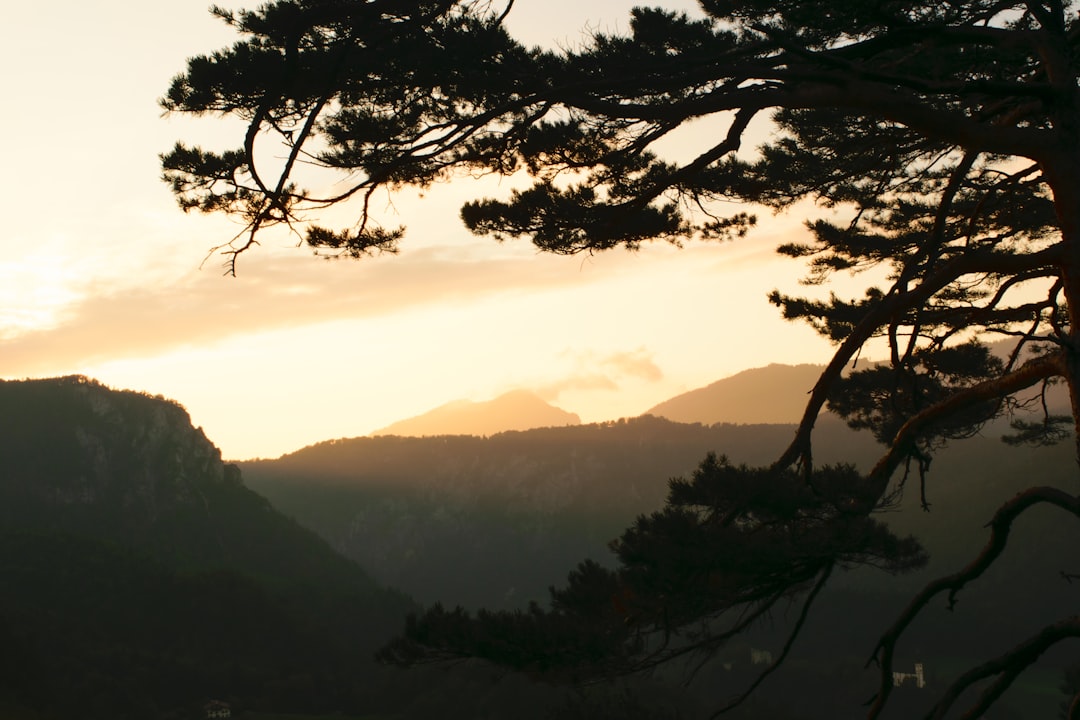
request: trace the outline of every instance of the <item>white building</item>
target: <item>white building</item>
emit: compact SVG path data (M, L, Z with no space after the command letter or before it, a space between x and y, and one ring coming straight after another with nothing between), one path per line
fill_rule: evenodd
M894 687L900 687L905 684L908 680L913 680L917 688L925 688L924 667L922 663L915 663L914 668L914 673L906 673L895 671L893 673L893 679Z

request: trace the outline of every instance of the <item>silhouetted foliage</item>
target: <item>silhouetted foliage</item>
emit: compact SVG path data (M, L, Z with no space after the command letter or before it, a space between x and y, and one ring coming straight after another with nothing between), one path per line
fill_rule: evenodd
M570 574L566 588L551 590L550 612L533 605L525 612L479 613L474 619L459 610L447 614L440 606L409 622L404 637L382 651L382 658L406 664L461 655L483 657L498 663L539 672L622 672L651 666L691 652L713 650L785 600L801 593L837 566L872 565L897 573L925 563L922 547L911 538L901 540L861 511L862 477L850 467L825 467L815 473L812 487L795 471L737 467L710 453L689 481L672 479L665 509L642 517L611 545L620 563L616 572L587 561ZM672 644L681 630L684 640Z
M1067 385L1080 455L1080 184L1080 21L1075 3L1052 1L892 2L719 2L700 0L701 19L653 7L633 10L627 35L595 33L574 50L527 49L508 34L501 21L512 8L480 0L416 2L304 0L271 3L251 12L215 11L243 35L233 48L191 60L161 102L170 112L236 114L249 123L241 149L215 154L180 144L162 159L165 173L183 207L231 213L246 222L246 236L227 250L233 263L270 224L301 226L306 211L357 201L352 230L307 227L308 244L353 256L394 247L401 230L380 228L367 203L375 189L420 186L466 173L528 174L533 184L504 198L469 201L460 214L470 230L497 238L528 237L542 250L564 253L743 235L755 220L732 200L781 210L810 199L822 210L807 221L808 236L782 245L780 252L809 262L809 281L822 284L836 272L871 270L862 297L770 297L788 319L805 321L837 346L814 389L792 443L766 471L739 470L743 483L768 482L783 499L768 507L767 536L785 520L806 533L822 557L778 578L745 574L746 586L726 589L731 611L756 598L801 594L807 608L840 563L903 550L850 519L898 502L908 468L917 467L924 507L929 461L942 442L974 434L982 424L1029 401L1022 393L1059 379ZM678 623L691 631L723 609L721 597L702 592L700 580L717 557L741 553L761 520L763 506L712 495L702 512L676 503L628 533L646 531L674 574L638 577L633 563L618 571L643 587L643 609L655 635ZM968 566L927 586L884 634L873 653L881 683L869 715L879 717L890 695L892 658L898 638L936 595L954 598L1000 557L1015 519L1038 505L1080 515L1075 489L1034 486L997 510L985 548ZM879 461L838 496L814 463L812 431L829 398L853 425L870 428L888 447ZM982 714L1045 649L1080 633L1080 615L1055 621L960 678L943 692L934 713L943 714L975 683L989 680L968 713ZM672 134L706 116L727 128L703 134L700 154L687 162L668 161L657 148ZM347 184L330 195L300 189L301 158ZM889 355L885 365L842 374L874 339ZM264 167L255 143L276 137L285 144L285 157L275 168ZM1005 336L1016 340L1004 363L978 347L983 338ZM743 148L752 121L770 119L774 131L759 148ZM1061 425L1047 414L1040 433L1021 423L1018 438L1043 442ZM736 533L717 545L705 516ZM789 474L822 496L791 494ZM512 627L533 638L533 615ZM651 578L671 584L661 603ZM797 498L805 515L782 515Z

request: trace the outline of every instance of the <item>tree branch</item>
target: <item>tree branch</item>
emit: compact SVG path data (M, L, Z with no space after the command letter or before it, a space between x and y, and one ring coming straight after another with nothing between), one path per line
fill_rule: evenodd
M1005 550L1013 522L1026 510L1041 503L1046 503L1060 508L1080 518L1080 497L1074 496L1056 488L1046 486L1031 488L1019 494L999 508L990 523L991 536L981 551L966 567L955 573L936 579L924 587L909 603L879 640L871 659L866 663L877 662L881 670L879 689L868 716L872 720L881 714L892 688L892 662L896 644L909 625L934 597L948 590L948 602L951 609L955 604L957 594L968 584L981 576ZM1019 646L1012 652L1016 652L1024 646Z
M1019 674L1032 664L1049 648L1065 639L1080 637L1080 616L1073 616L1044 627L1041 631L1004 654L969 670L952 683L939 701L926 716L926 720L943 720L948 711L964 691L979 681L994 675L999 676L981 695L976 703L963 715L961 720L977 720L984 717L987 709L1008 689Z
M828 393L847 365L879 328L885 325L893 315L921 304L963 275L981 272L1002 272L1019 273L1033 270L1057 263L1063 255L1063 247L1053 246L1038 252L1020 256L995 253L961 255L947 261L914 288L905 292L898 292L895 288L878 304L869 310L840 345L815 385L792 442L773 465L777 468L789 467L808 452L810 436L817 417L827 399Z
M712 714L709 720L714 720L724 713L729 711L742 704L756 690L758 686L784 662L801 631L809 614L810 609L814 601L826 584L833 569L833 563L826 566L818 580L804 602L799 616L780 653L774 661L738 696Z
M918 413L906 421L897 432L890 445L890 450L875 464L866 478L875 485L874 496L881 497L893 472L910 451L912 442L928 427L940 419L985 401L1001 398L1029 387L1046 378L1067 375L1067 353L1062 350L1051 354L1035 358L1013 371L957 391L944 400Z

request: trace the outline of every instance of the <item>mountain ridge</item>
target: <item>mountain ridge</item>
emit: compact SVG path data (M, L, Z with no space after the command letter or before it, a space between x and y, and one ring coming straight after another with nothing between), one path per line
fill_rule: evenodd
M581 424L579 416L551 405L529 390L519 389L504 393L488 401L455 400L421 414L398 421L369 434L373 436L397 435L418 437L444 435L471 435L484 436L506 431Z
M748 369L693 390L682 393L652 407L644 413L664 417L677 422L690 423L782 424L798 422L805 408L807 397L825 366L814 364L802 364L794 365L773 363L763 367Z
M797 422L805 406L805 399L824 365L773 363L763 367L747 369L704 386L681 393L651 407L637 416L652 415L683 423L783 424ZM490 436L498 433L582 424L579 415L554 406L526 388L509 391L487 401L455 400L418 415L403 419L369 433L369 437L394 435L406 437L425 437L451 435Z
M0 381L0 578L0 667L24 667L23 679L13 685L0 679L0 708L30 718L141 719L191 717L207 698L229 696L246 708L351 709L374 692L371 652L398 627L413 605L402 594L379 587L366 572L244 485L239 468L222 462L220 453L178 403L142 393L114 390L80 375L42 380ZM321 693L289 680L298 662L327 687Z
M656 404L634 417L650 415L682 423L718 424L792 424L801 420L809 395L826 366L812 363L771 363L764 366L746 369L703 386L683 392ZM521 389L508 392L490 401L478 402L467 400L452 401L420 415L402 420L368 434L372 437L391 435L418 437L461 435L488 436L503 432L582 424L579 416L549 404L530 391ZM1067 396L1061 386L1052 386L1046 396L1052 410L1068 410ZM1007 342L990 344L991 351L1003 359L1008 357ZM1033 391L1022 396L1026 398L1038 393ZM821 414L829 415L827 404Z
M196 716L198 698L231 697L235 709L384 717L374 684L389 683L399 690L391 717L530 717L541 708L533 699L491 716L474 710L491 681L481 668L470 686L457 674L399 677L359 663L357 650L400 628L399 607L357 605L372 596L368 574L349 570L351 592L341 595L324 586L345 560L318 560L310 548L332 546L362 560L376 578L391 571L426 588L423 599L512 608L539 600L584 556L604 561L606 543L637 516L662 504L669 478L687 474L708 451L730 454L733 463L766 464L791 439L792 424L680 423L652 415L603 423L502 432L490 436L368 437L322 442L278 459L228 466L179 404L143 394L113 391L83 377L0 385L0 578L0 666L21 671L0 679L0 714L26 717L148 720ZM1005 448L990 437L999 427L986 432L939 453L926 491L935 513L893 511L885 519L931 539L939 569L956 568L982 542L986 517L1037 469L1050 485L1076 481L1069 448ZM1010 564L994 569L982 580L990 589L964 596L968 625L955 622L956 638L921 637L919 654L936 673L934 661L958 645L982 652L986 627L1025 634L1026 615L999 612L1000 603L1038 600L1052 616L1062 611L1059 571L1069 563L1076 531L1047 519L1028 531L1037 536L1012 548ZM891 578L860 572L838 576L807 638L803 667L828 667L846 689L852 681L837 662L836 626L881 627L871 616L907 599ZM816 428L815 461L867 464L882 451L866 433L856 433L830 414ZM296 523L277 514L276 506L322 536L323 541L278 542L296 536ZM177 552L177 536L158 537L163 527L187 527L192 546ZM275 585L268 578L277 573L300 581Z

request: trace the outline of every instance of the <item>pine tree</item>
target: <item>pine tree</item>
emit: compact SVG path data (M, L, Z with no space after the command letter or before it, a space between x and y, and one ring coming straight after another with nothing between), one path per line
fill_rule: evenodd
M1080 204L1080 103L1077 5L1058 0L935 2L888 0L700 0L701 18L657 8L634 9L627 35L598 33L572 51L526 48L502 24L511 7L484 0L277 0L248 13L213 10L242 36L232 48L191 59L161 102L168 112L237 115L249 126L238 149L217 153L178 143L161 161L182 208L238 215L248 230L225 250L233 264L270 225L289 224L319 251L356 256L395 249L404 229L382 227L368 205L375 190L428 185L471 173L528 174L533 184L504 198L471 200L460 212L467 228L496 239L527 238L547 252L567 253L745 235L756 222L748 206L784 209L806 200L827 211L808 220L808 240L783 245L780 252L807 261L810 281L823 284L836 272L871 271L862 297L822 300L771 294L786 318L805 321L836 345L789 448L768 468L742 468L708 457L691 481L673 483L667 507L629 529L615 544L622 566L615 574L582 565L546 611L476 620L434 615L418 619L388 657L484 655L517 667L640 668L692 649L710 650L743 627L741 619L674 646L669 637L716 617L758 618L782 598L803 597L807 609L835 567L869 562L899 572L923 561L918 544L891 536L870 514L891 501L911 472L918 476L925 506L926 472L936 449L1033 400L1037 405L1053 382L1067 386L1072 414L1016 421L1016 442L1051 442L1072 435L1080 452ZM1040 504L1080 517L1080 498L1060 488L1033 486L997 511L986 546L966 569L929 585L882 636L874 653L882 679L870 716L877 717L888 698L896 640L933 597L960 592L1000 556L1015 518ZM947 712L961 690L987 678L990 682L969 712L980 714L1048 647L1080 633L1080 616L1057 619L1010 652L966 673L945 692L935 712ZM826 402L854 426L872 431L886 447L878 464L865 473L813 464L813 427ZM696 159L673 163L656 150L660 142L701 117L724 122L720 136L704 136ZM301 160L347 185L332 197L300 187ZM344 230L302 220L338 204L354 208L355 223ZM875 338L889 349L887 364L842 374ZM749 127L767 120L775 130L761 147L744 147ZM286 148L282 162L267 168L259 145L277 140ZM986 339L1013 342L1004 361L987 351ZM553 648L537 639L578 637L583 646ZM541 622L562 624L559 632L537 633Z

